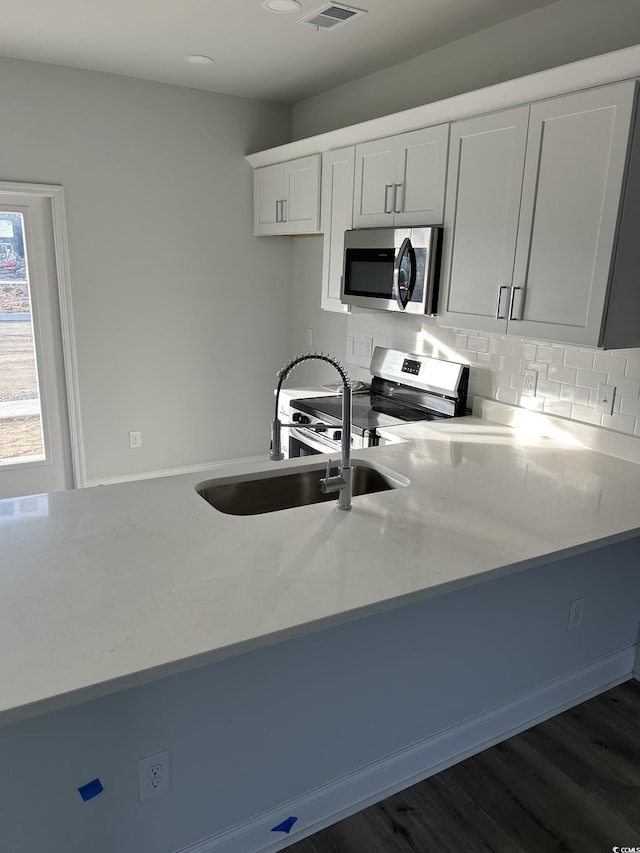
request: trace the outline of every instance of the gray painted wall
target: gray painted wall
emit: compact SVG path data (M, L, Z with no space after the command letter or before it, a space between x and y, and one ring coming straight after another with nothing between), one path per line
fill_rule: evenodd
M0 729L0 848L13 853L143 853L168 853L276 806L378 759L571 673L614 652L635 646L638 628L637 602L640 589L637 555L639 539L371 617ZM172 792L155 799L137 803L137 759L167 749L172 751ZM567 631L570 601L582 597L587 599L583 626ZM103 794L84 804L76 789L98 776L104 787Z
M92 480L265 453L275 372L290 351L287 341L290 320L288 272L292 248L286 240L259 240L252 235L252 172L244 157L247 152L283 143L290 138L290 108L123 77L0 58L2 132L0 179L63 184L67 203L72 294L79 373L81 417L88 477ZM141 430L143 446L134 451L128 449L128 430ZM234 393L233 406L227 407L229 396L242 383L244 396Z
M635 0L559 0L551 5L507 21L389 68L299 102L293 108L293 138L297 139L389 114L596 55L637 44L640 32L640 4Z

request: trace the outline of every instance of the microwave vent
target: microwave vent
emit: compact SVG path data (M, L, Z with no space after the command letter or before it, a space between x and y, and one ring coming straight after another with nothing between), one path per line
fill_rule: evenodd
M334 29L352 21L361 16L367 13L366 10L358 9L340 4L330 3L323 6L311 13L297 20L297 23L308 25L318 29Z

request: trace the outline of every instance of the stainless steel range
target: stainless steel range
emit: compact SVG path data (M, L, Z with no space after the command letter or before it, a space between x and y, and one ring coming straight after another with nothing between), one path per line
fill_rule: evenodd
M469 369L467 365L376 346L370 367L372 378L371 384L362 388L354 387L352 399L352 449L357 449L378 445L381 441L379 432L385 428L409 422L424 421L464 416L466 409ZM288 457L340 452L341 442L341 394L292 400L290 404L290 420L297 425L288 429Z

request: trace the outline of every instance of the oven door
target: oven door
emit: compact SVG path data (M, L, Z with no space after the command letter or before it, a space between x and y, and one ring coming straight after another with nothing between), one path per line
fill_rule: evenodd
M341 443L322 437L323 433L318 433L298 428L289 428L289 442L288 446L289 450L288 454L289 458L297 458L307 456L329 453L340 453L341 449Z

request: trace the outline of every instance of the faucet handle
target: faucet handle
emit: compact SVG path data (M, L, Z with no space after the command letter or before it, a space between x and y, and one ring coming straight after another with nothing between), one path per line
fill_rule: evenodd
M328 478L330 477L330 470L332 462L333 461L329 458L327 461L326 466L326 470L325 477Z

